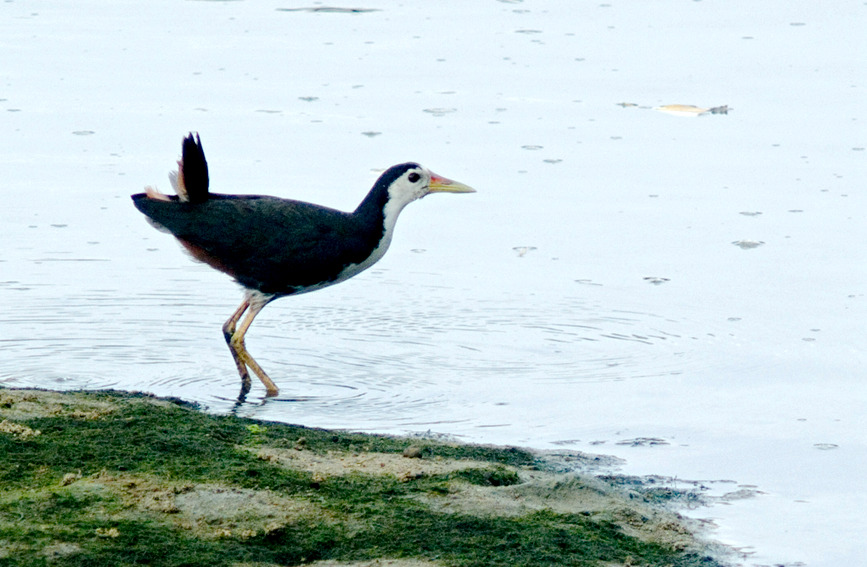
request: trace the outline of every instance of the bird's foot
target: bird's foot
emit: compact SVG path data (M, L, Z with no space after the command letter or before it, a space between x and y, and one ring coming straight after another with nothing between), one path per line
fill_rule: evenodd
M266 388L266 397L271 397L275 396L279 393L279 389L267 374L249 353L246 348L243 339L238 340L233 338L229 342L229 346L235 360L240 375L242 380L242 388L250 389L250 379L248 369L253 371Z
M244 361L251 371L252 370L264 385L266 389L266 397L273 397L279 394L279 389L257 362L250 356L248 352L244 351Z
M246 396L250 389L250 379L248 369L253 371L262 382L266 389L266 397L276 396L279 392L278 388L253 358L246 349L244 341L244 336L255 315L262 309L273 296L254 295L251 291L240 306L224 324L222 328L223 334L234 359L240 376L242 380L242 393L240 399ZM238 330L236 326L249 307L250 311Z

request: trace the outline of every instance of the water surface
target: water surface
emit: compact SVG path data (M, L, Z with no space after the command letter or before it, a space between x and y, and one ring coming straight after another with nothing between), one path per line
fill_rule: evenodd
M806 3L629 2L608 4L513 2L359 5L367 11L309 10L279 2L155 2L136 6L46 3L6 2L0 18L0 167L0 330L0 384L12 386L141 390L195 400L214 410L309 425L391 432L435 431L472 441L601 452L625 458L624 471L706 481L718 493L756 495L692 513L715 520L713 536L743 550L742 565L854 565L862 563L867 454L864 375L865 265L865 160L863 32L865 5L842 2L833 11ZM234 408L239 383L219 328L241 300L238 287L221 274L190 261L170 237L152 230L128 200L147 183L168 191L167 174L189 129L201 134L217 192L276 194L352 210L382 168L411 159L477 188L478 194L432 196L405 209L389 254L368 272L341 286L273 303L262 313L248 335L247 346L281 387L281 396L266 401L258 383L243 406ZM731 108L727 114L679 116L655 110L673 104Z

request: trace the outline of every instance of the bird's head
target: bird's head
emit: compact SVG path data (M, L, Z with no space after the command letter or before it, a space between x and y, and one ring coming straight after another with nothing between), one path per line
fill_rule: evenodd
M413 201L435 192L468 193L475 191L468 186L437 175L418 164L410 162L393 166L382 173L367 196L357 208L355 214L370 218L382 216L386 233L390 233L399 214L406 205Z
M467 193L476 192L471 187L435 174L429 170L416 163L406 163L391 167L381 176L380 180L389 180L388 191L388 201L397 204L401 207L413 201L435 192L458 193Z

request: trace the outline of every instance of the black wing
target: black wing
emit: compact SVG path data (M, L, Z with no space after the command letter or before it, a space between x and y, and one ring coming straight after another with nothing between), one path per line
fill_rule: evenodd
M288 294L296 292L300 288L334 280L347 265L361 263L376 248L382 235L382 228L364 229L350 214L316 205L273 197L212 195L209 200L197 204L151 199L142 194L133 195L136 208L180 239L196 257L231 275L244 286L267 293Z

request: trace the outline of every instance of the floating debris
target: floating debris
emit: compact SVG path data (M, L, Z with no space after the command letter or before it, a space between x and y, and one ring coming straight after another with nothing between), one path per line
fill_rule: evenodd
M308 12L335 13L364 13L382 11L378 9L352 8L332 7L303 7L301 8L277 8L276 11L293 12L299 12L303 11Z
M754 249L760 246L766 244L762 241L746 240L738 240L731 243L745 250L750 249Z
M732 502L746 499L755 498L757 495L766 494L748 485L737 490L726 493L719 497L719 501L724 502Z
M656 107L653 109L655 110L669 114L680 116L698 116L710 114L727 114L730 108L726 105L716 107L704 108L691 105L673 104Z
M436 117L440 117L448 114L456 112L458 110L455 108L430 108L426 109L423 109L423 111L432 115Z
M645 106L627 102L621 102L615 104L624 108L633 108L650 109L669 114L679 116L692 117L713 114L728 114L730 109L728 105L712 107L701 107L693 105L676 104L664 105L655 107Z
M512 248L517 253L519 257L523 257L529 252L536 250L537 248L533 246L518 246Z
M625 440L615 443L618 445L623 445L635 447L639 447L660 446L669 445L669 442L663 439L658 438L640 437L638 438Z
M743 211L738 214L745 216L754 217L755 217L760 215L764 213L757 211Z

